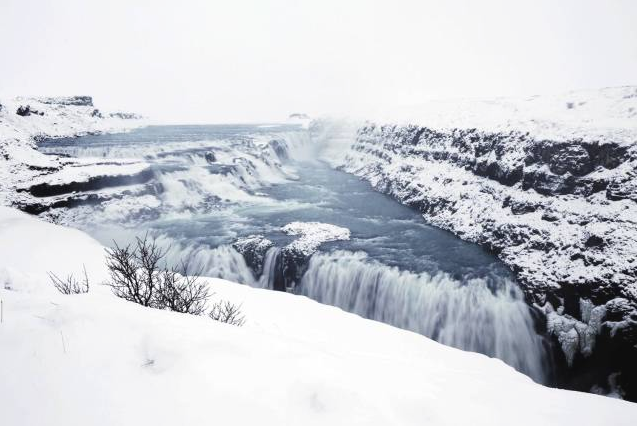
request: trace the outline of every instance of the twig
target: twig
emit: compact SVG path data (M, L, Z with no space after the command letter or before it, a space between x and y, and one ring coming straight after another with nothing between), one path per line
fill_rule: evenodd
M61 338L62 340L63 350L65 354L67 353L66 348L65 340L64 338L63 333L60 329Z

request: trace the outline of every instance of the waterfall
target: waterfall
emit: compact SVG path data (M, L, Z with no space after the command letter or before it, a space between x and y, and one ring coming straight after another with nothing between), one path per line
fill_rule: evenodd
M425 273L414 274L368 260L365 253L337 251L329 254L315 254L310 260L308 269L301 282L298 292L322 303L336 306L353 313L425 335L443 344L496 357L541 383L545 382L544 364L546 356L542 337L535 332L530 311L523 299L522 293L513 282L506 278L494 277L490 280L483 278L476 278L460 281L443 272L432 275Z
M282 281L282 272L280 262L281 249L277 247L271 247L266 253L263 265L263 272L258 281L258 287L270 289L275 289L278 280Z
M242 255L228 245L224 245L214 248L205 245L180 243L164 235L160 235L155 238L156 244L167 252L166 259L169 265L180 266L182 261L187 262L188 273L198 273L202 276L219 278L252 286L257 287L258 283Z
M545 365L547 357L543 338L535 331L530 309L524 302L522 293L512 280L494 274L488 277L457 279L444 272L433 274L404 271L369 259L364 252L335 251L330 253L317 253L312 256L296 292L322 303L332 305L361 316L422 334L446 345L498 358L540 383L546 383ZM182 259L188 259L191 270L201 271L201 275L221 278L261 288L274 289L284 281L281 267L281 248L273 247L266 252L263 261L263 274L256 280L242 255L226 244L213 249L204 245L180 244L160 235L157 240L160 246L168 249L169 263L176 264Z

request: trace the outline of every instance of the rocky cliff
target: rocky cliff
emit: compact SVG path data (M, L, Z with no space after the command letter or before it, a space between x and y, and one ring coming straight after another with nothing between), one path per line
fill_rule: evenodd
M518 103L499 100L476 107L454 108L453 119L441 120L441 112L450 105L442 105L429 121L426 113L414 123L377 120L354 126L355 131L349 135L342 125L329 121L315 122L312 129L315 138L332 146L330 159L333 164L370 182L373 187L419 210L427 221L495 252L515 272L528 300L544 317L547 330L563 350L565 370L564 385L586 390L594 386L620 385L629 398L637 398L637 377L634 362L637 357L637 187L637 88L618 88L591 94L574 94L547 102L553 109L558 102L564 110L547 119L543 108L523 119L514 113L525 108L536 99ZM564 119L577 105L588 108L588 113ZM338 140L345 149L334 155L333 140ZM487 114L497 105L502 114ZM480 107L489 119L480 122Z
M104 115L94 107L92 98L88 96L73 96L69 97L50 97L2 99L0 111L0 205L12 205L31 213L40 213L52 207L94 202L100 199L99 189L120 185L124 183L148 181L150 171L147 165L137 161L115 161L98 158L88 161L57 155L45 155L37 150L36 142L44 139L70 137L88 134L125 131L146 124L136 115L119 113Z

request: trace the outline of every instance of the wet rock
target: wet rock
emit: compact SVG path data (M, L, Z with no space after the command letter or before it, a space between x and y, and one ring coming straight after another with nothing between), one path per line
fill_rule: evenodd
M214 152L210 151L208 153L207 151L204 155L205 160L209 163L214 163L218 160L217 159L215 155Z
M623 319L631 314L635 309L628 300L624 298L619 297L608 301L605 305L607 313L607 320L615 322L623 320Z
M18 191L27 191L32 195L36 197L47 197L77 192L93 191L110 187L123 186L135 184L145 183L151 180L154 176L153 171L149 168L139 173L130 175L100 176L95 176L91 177L85 181L78 182L56 183L42 183L34 185L24 190Z
M263 272L263 266L266 254L270 248L274 247L274 243L262 235L249 235L251 236L239 238L232 244L233 248L239 252L244 258L247 264L258 278Z

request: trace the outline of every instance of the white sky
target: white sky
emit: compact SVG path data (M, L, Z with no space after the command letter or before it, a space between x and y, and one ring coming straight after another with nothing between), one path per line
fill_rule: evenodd
M232 1L156 0L0 0L0 96L76 94L92 94L99 108L133 110L157 119L172 122L246 122L282 121L290 112L325 113L358 112L382 106L400 106L434 98L483 97L559 92L574 89L637 84L637 0L582 0L350 1L236 0Z

